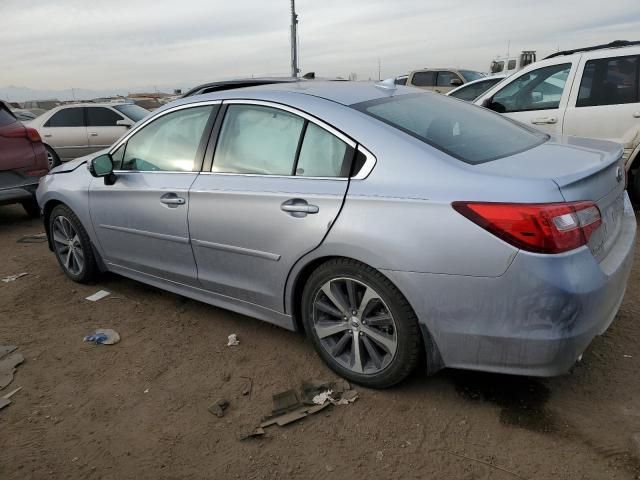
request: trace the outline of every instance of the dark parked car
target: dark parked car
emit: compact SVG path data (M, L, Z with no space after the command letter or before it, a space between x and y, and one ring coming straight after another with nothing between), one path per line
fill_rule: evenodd
M15 117L6 104L0 101L0 205L16 203L21 203L30 216L39 216L39 208L35 197L35 193L40 177L47 174L48 170L46 151L37 130L25 126Z

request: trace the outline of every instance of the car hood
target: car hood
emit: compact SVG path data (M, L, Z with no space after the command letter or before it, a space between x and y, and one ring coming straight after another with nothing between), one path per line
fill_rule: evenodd
M50 171L50 174L56 174L69 172L74 170L81 165L98 156L108 152L109 149L104 149L82 157L80 157L75 159L64 163L56 167Z

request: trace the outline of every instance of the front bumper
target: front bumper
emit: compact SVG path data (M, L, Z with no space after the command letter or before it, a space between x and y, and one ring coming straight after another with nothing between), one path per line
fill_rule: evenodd
M536 376L553 376L567 372L596 336L605 332L615 317L622 302L632 264L637 226L635 216L626 196L622 228L614 247L598 264L587 247L558 255L540 255L520 251L504 275L495 278L428 274L409 272L385 271L412 304L421 323L427 328L438 348L442 365L447 367Z

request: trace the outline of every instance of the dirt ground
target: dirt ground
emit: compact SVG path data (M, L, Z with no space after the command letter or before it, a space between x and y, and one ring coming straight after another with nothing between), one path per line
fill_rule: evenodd
M16 344L26 358L7 391L22 385L11 405L0 412L0 479L80 478L129 479L235 479L337 478L458 479L640 479L640 260L640 247L624 303L609 332L595 340L580 363L566 376L545 380L446 370L429 379L419 372L398 387L380 392L357 387L361 397L352 405L333 407L288 427L270 427L264 437L242 441L238 437L271 411L271 395L298 386L307 378L335 379L303 336L110 274L94 286L75 285L64 276L45 243L16 243L22 236L42 232L41 222L28 219L19 207L0 207L0 277L21 272L30 274L11 283L0 283L0 344ZM113 347L84 344L81 338L96 327L115 328L123 340ZM209 405L222 397L231 401L226 417L219 419L207 411ZM83 299L101 288L112 292L111 297L92 303ZM244 377L253 379L252 395L241 395ZM228 334L237 333L241 344L232 348L226 346Z

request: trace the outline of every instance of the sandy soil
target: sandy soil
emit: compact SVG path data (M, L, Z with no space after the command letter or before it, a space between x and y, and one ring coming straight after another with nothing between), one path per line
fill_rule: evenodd
M12 283L0 283L0 344L17 344L26 359L8 389L23 386L11 405L0 412L0 479L78 478L137 479L313 478L556 479L640 479L640 304L640 248L625 301L614 324L604 336L597 338L570 375L544 380L447 370L430 379L419 372L400 386L382 392L359 388L360 400L349 406L335 407L287 427L271 427L264 438L240 441L238 436L270 411L272 395L312 378L334 378L302 336L265 323L192 301L110 274L93 286L76 285L64 276L44 243L16 243L21 236L44 231L38 220L28 220L19 207L0 207L0 277L25 271L30 274ZM115 328L123 338L116 346L93 346L82 342L82 337L96 327ZM231 401L227 415L219 420L206 407L221 397ZM114 292L111 297L92 304L83 298L101 288ZM228 334L237 332L241 345L230 349L226 346ZM251 396L242 396L243 376L253 380Z

